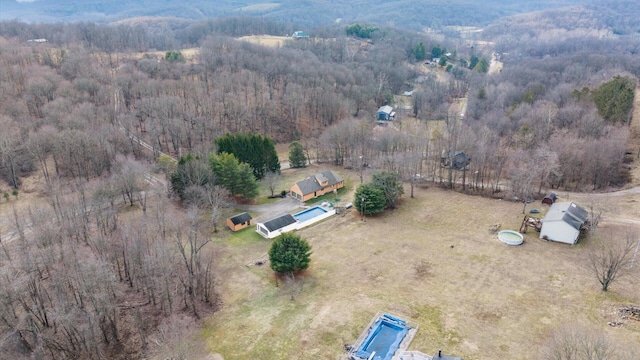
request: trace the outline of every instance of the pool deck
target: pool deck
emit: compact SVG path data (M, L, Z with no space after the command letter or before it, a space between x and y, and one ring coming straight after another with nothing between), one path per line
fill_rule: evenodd
M406 325L410 328L407 334L400 344L399 347L392 358L392 360L400 360L400 355L407 350L416 334L419 327L418 323L411 320L406 316L400 315L385 311L378 311L374 317L371 320L354 344L351 351L349 353L349 359L354 360L359 360L363 359L355 355L356 352L367 337L371 329L377 320L381 318L385 314L387 314L398 318L404 320Z

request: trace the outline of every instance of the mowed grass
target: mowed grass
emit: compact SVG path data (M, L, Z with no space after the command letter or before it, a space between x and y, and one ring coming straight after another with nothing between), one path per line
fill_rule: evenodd
M640 325L634 322L618 328L608 327L604 308L613 303L639 303L640 289L627 279L614 284L609 293L602 293L595 278L584 267L586 241L577 247L539 240L533 230L525 235L525 243L517 248L504 245L488 230L491 225L501 224L503 229L518 229L522 220L522 204L469 196L433 188L416 190L416 197L412 199L405 195L398 209L363 220L354 209L297 232L311 243L313 250L311 266L299 284L277 282L269 266L245 266L266 254L271 241L252 237L239 239L232 237L216 241L223 258L218 264L219 288L223 305L207 322L202 334L208 348L226 359L339 359L345 354L343 346L354 342L376 312L382 310L404 315L418 322L420 328L410 348L432 354L439 349L468 359L534 359L552 331L568 324L586 324L610 335L618 343L640 345ZM349 194L358 183L357 176L341 173L352 185ZM614 230L603 223L603 231ZM347 202L347 195L341 195L341 202Z

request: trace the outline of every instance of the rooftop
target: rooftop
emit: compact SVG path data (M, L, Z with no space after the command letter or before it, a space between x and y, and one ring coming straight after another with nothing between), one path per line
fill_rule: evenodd
M567 223L577 230L579 230L582 225L588 218L588 212L573 202L560 202L553 204L545 216L542 220L543 222L558 221L563 221Z
M304 195L305 194L309 194L320 190L324 188L320 184L320 182L328 182L328 186L332 186L344 180L337 174L331 170L323 170L314 175L310 176L303 180L296 183Z
M393 111L393 108L391 106L387 105L386 105L379 108L378 112L383 112L389 114Z
M248 221L252 219L251 215L246 212L244 212L239 214L232 216L234 217L230 217L231 222L235 225L246 223Z
M290 214L284 214L266 221L262 224L270 231L274 231L277 230L294 223L296 222L296 219Z

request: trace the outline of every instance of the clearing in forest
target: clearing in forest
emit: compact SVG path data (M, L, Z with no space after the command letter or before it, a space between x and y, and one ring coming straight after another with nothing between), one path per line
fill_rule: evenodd
M245 41L255 44L270 47L278 47L282 46L287 42L293 41L293 38L285 36L261 35L252 35L248 36L239 37L238 40Z
M479 359L499 358L533 359L554 330L566 325L585 324L611 336L618 344L637 344L640 328L640 322L628 321L624 326L612 328L609 309L621 303L639 303L640 289L628 279L617 281L608 294L601 292L599 283L584 267L586 240L574 246L540 240L534 230L524 235L525 244L516 247L503 244L488 229L497 223L504 229L518 229L523 217L521 203L471 196L431 187L416 190L415 198L404 195L399 208L376 216L363 218L353 209L297 232L313 246L311 265L300 282L280 281L277 287L268 263L257 266L245 266L264 257L271 243L248 229L215 241L221 258L217 275L222 281L219 288L225 306L209 320L203 333L211 351L223 355L225 360L254 358L293 359L339 359L345 355L344 346L353 344L372 316L379 310L407 315L421 326L410 348L431 354L439 349L464 358ZM360 183L356 175L335 167L352 189ZM616 231L615 224L603 220L601 232ZM625 200L640 200L640 194L630 194ZM570 194L559 193L564 201Z

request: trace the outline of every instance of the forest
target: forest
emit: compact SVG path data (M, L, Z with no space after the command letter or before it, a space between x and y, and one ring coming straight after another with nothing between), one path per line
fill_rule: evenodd
M528 198L540 195L544 188L591 192L624 185L630 178L628 162L640 149L628 149L629 125L640 69L638 22L614 23L585 6L568 13L536 13L497 20L472 39L398 29L382 21L368 39L350 36L341 23L315 28L312 40L290 41L278 47L264 47L235 39L241 35L292 33L292 24L242 17L194 21L174 20L139 24L59 23L26 23L15 20L0 22L0 177L4 194L20 195L30 176L43 178L42 201L7 218L19 239L10 245L0 241L0 321L3 348L14 354L45 358L141 358L163 349L150 349L149 343L172 343L176 327L187 327L218 308L214 249L210 235L230 197L217 186L200 185L200 202L181 203L167 187L181 157L208 159L227 134L258 134L278 145L298 141L313 162L330 164L361 172L372 169L394 172L413 187L416 176L459 191L488 196ZM400 105L399 94L414 89L410 107L401 110L393 128L377 127L373 116L380 105ZM444 154L462 150L473 159L461 172L441 166ZM449 54L443 62L425 70L425 54ZM497 59L505 65L495 73L475 65ZM567 18L583 19L587 22L567 27ZM464 114L455 106L467 102ZM141 140L150 145L152 151L139 145Z
M115 0L83 1L81 5L72 0L40 1L23 1L7 0L2 3L1 21L17 19L28 22L66 22L89 21L100 23L110 23L135 18L164 18L170 20L201 20L211 18L226 18L232 16L255 16L310 29L327 26L339 22L346 23L363 22L419 31L428 28L443 30L450 26L486 26L499 19L514 15L549 9L555 9L578 5L597 9L597 13L617 16L609 18L611 24L621 25L620 16L632 21L637 18L637 4L632 0L618 0L605 2L588 0L556 0L518 1L491 0L480 3L473 1L410 1L406 0L346 1L342 0L261 2L255 1L217 1L213 3L200 0L183 3L168 0L156 1L138 1L125 4ZM631 31L638 31L638 26L634 24Z

